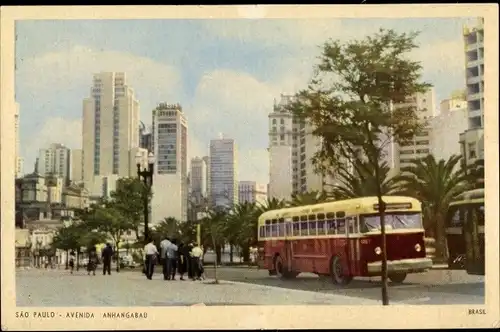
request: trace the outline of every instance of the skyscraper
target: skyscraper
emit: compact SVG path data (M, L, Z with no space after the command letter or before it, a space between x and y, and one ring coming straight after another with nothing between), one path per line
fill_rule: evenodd
M153 182L152 217L152 223L158 222L167 217L173 217L181 221L187 221L187 204L188 192L187 169L187 121L182 110L181 104L172 104L162 103L153 111L152 126L152 140L153 150L155 157L155 174Z
M153 152L152 145L152 137L151 128L146 128L145 124L141 121L140 123L139 132L140 147L149 151L149 152Z
M94 75L90 98L84 99L83 104L82 152L83 164L83 179L86 187L92 187L96 176L118 175L120 177L135 176L136 170L135 165L130 165L130 151L134 148L139 146L139 104L135 97L134 92L127 84L125 73L104 72Z
M459 139L462 153L466 164L470 164L479 159L484 159L484 74L485 70L484 65L484 19L480 18L476 26L472 28L464 27L463 32L465 54L466 64L465 62L466 72L466 95L468 114L468 129L459 135Z
M267 184L259 184L254 181L240 181L238 186L239 196L239 203L251 203L264 204L267 199Z
M194 203L198 204L202 203L204 198L207 198L207 183L206 179L207 173L207 166L204 159L197 157L191 159L190 183L191 187L191 200L194 200Z
M82 154L82 150L80 149L75 149L71 150L71 175L70 179L72 182L79 183L83 180L82 175L83 163Z
M57 143L52 143L48 148L39 150L38 163L38 172L43 176L52 175L63 179L64 184L68 184L71 177L71 153L70 149L61 144Z
M233 139L226 139L221 136L219 139L210 140L210 197L212 206L222 206L229 207L238 204L237 158L236 146Z

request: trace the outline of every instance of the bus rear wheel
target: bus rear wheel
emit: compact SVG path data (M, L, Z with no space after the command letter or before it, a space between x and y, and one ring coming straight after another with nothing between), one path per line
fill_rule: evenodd
M330 269L330 273L332 281L336 284L342 285L346 285L350 283L352 281L353 277L349 275L345 275L343 267L341 258L338 256L334 256L331 260Z
M407 276L407 273L401 272L397 272L399 273L392 273L388 275L388 276L391 281L391 282L399 284L403 283Z
M288 271L285 265L281 256L276 256L274 263L274 266L276 274L279 278L286 279L292 279L296 277L299 273L292 271Z

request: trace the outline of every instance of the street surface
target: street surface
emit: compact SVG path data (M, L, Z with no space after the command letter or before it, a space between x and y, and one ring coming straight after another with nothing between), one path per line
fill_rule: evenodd
M34 269L16 271L17 306L187 306L201 303L208 305L308 305L314 304L339 305L380 305L380 283L375 279L355 279L350 285L343 287L333 285L328 279L321 279L313 275L301 274L297 279L285 281L268 275L267 271L243 267L226 267L218 268L219 278L222 284L216 285L211 284L214 273L213 267L206 267L207 281L163 281L161 273L155 273L153 280L149 281L141 274L140 269L117 272L113 271L111 276L104 276L100 272L95 276L88 276L85 270L81 270L72 275L66 269L42 270ZM403 285L390 286L389 295L392 304L484 304L484 277L470 276L461 271L433 270L424 274L410 275Z

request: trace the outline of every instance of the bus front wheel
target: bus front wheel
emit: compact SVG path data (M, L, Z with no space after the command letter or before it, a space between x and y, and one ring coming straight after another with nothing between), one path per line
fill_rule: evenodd
M391 282L399 284L403 283L407 276L407 273L401 272L399 273L392 273L388 275L388 276L391 281Z
M288 271L288 270L285 265L282 258L279 255L275 257L274 264L274 269L278 277L284 279L292 279L296 277L297 277L298 273L293 271Z
M341 258L338 256L334 256L331 261L330 273L332 279L335 284L343 285L347 285L348 284L352 281L353 277L344 273L344 271Z

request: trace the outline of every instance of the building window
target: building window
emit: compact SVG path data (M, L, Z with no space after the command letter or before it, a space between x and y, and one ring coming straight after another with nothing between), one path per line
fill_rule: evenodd
M475 159L476 157L476 153L475 144L473 143L469 143L468 146L469 154L469 158L471 159Z
M280 135L280 140L284 140L285 139L285 135L283 134Z

